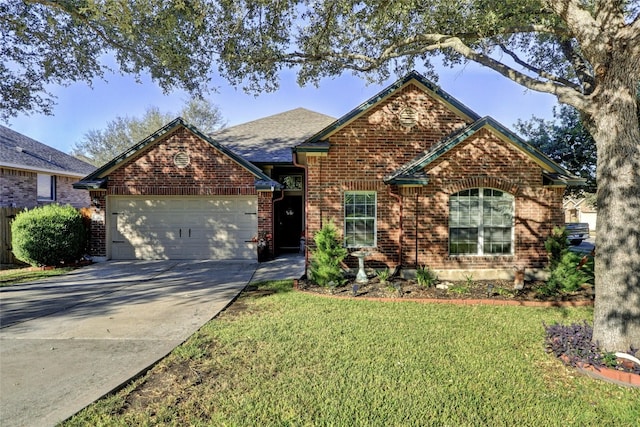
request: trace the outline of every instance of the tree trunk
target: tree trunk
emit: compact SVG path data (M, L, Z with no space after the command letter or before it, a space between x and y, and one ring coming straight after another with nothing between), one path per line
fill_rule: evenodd
M637 74L636 63L618 57L619 61L612 61L594 100L597 110L592 116L591 131L597 146L597 226L595 272L596 279L595 290L594 331L593 340L605 351L629 351L630 347L640 350L640 131L638 122L636 97L637 83L633 76Z

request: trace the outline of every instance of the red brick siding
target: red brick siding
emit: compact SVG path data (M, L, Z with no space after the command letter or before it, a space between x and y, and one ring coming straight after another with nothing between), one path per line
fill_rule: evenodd
M258 194L258 235L261 236L269 234L272 236L268 243L270 253L274 254L273 225L273 201L272 192L264 191L260 191Z
M56 179L56 202L62 204L69 204L77 208L89 207L90 203L90 198L88 192L85 190L74 189L72 185L80 180L80 178L57 176Z
M88 193L84 190L73 189L72 184L80 179L63 176L56 176L56 193L54 201L37 201L37 173L35 172L14 169L0 168L0 207L19 207L32 208L50 203L69 204L77 208L85 207L89 206L90 201Z
M543 243L553 225L562 223L562 189L542 187L541 169L530 157L511 144L483 129L426 167L431 182L425 187L401 187L402 204L402 242L400 242L400 207L381 179L469 122L456 115L436 99L411 84L331 136L329 154L324 157L310 157L308 161L308 228L310 237L331 217L342 234L343 225L343 191L368 190L377 192L377 252L371 259L392 266L398 262L398 247L402 245L402 262L404 266L428 265L434 268L510 268L515 265L538 268L547 261ZM515 195L515 251L513 256L453 257L448 256L448 204L450 195L467 188L479 186L497 188ZM398 113L408 105L418 111L417 124L409 129L398 121Z
M97 202L91 209L90 224L90 236L89 251L90 255L97 257L106 257L107 253L106 248L106 220L105 216L106 208L106 191L91 191L89 192L91 200Z
M186 129L180 128L165 139L155 144L139 156L120 167L110 174L108 184L108 195L255 195L254 176L241 166ZM190 163L185 168L178 168L174 163L174 155L183 151L190 156Z
M0 168L0 207L19 207L32 208L37 206L37 175L36 173L19 170Z

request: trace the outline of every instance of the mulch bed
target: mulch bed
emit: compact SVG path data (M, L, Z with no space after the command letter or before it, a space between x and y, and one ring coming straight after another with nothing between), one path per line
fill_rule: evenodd
M319 286L304 279L298 280L297 289L313 293L338 297L365 298L377 299L438 300L447 301L498 303L502 301L506 304L513 303L531 303L543 305L588 305L593 303L593 289L588 285L576 293L548 296L541 294L538 290L545 283L540 281L526 281L523 290L514 290L514 281L504 280L443 281L438 282L439 288L435 285L428 288L420 287L414 279L395 278L382 284L378 278L371 278L367 284L357 284L357 289L354 289L355 281L349 280L346 284L332 288Z

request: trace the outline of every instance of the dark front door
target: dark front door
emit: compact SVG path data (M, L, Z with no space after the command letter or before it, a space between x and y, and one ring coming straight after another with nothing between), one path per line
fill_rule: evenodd
M300 244L300 240L303 230L303 207L302 196L296 196L286 195L284 199L276 203L276 217L275 244L279 252L295 252L299 250Z

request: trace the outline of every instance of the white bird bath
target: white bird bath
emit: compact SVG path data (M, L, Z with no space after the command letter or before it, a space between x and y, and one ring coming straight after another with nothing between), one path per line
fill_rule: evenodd
M350 255L358 258L358 266L359 268L356 277L356 283L364 284L368 283L368 278L365 271L364 266L364 261L365 257L370 255L370 252L363 250L359 250L351 253Z

